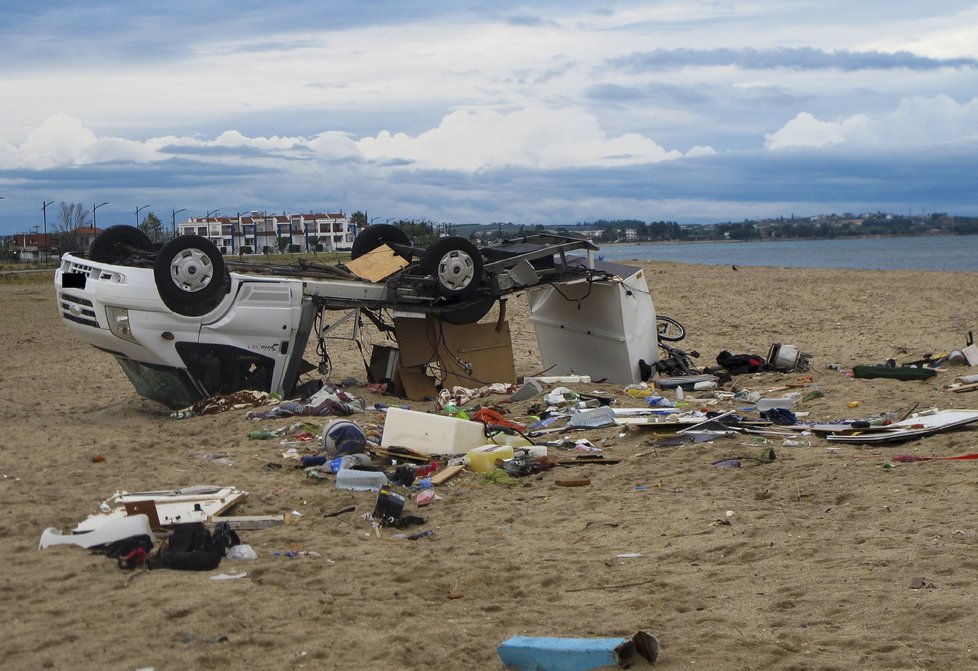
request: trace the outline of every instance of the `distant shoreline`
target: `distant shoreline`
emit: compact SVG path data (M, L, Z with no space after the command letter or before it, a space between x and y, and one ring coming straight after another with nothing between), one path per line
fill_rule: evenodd
M650 240L630 242L597 243L601 248L658 245L693 244L713 244L726 243L735 244L742 243L783 242L829 241L879 239L929 238L942 237L960 237L965 238L978 235L978 233L949 233L944 231L935 233L899 235L891 234L827 237L767 238L760 238L744 240L724 239L669 240Z

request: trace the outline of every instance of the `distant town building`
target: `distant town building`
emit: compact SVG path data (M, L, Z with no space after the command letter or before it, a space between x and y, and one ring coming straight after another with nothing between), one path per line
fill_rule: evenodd
M66 251L87 251L92 241L103 229L91 227L80 227L71 232L71 241L66 243L65 234L56 232L42 233L35 232L27 233L16 233L13 237L13 250L19 260L24 261L31 261L58 255ZM60 248L69 243L73 250Z
M13 249L19 260L24 261L38 260L47 254L51 254L52 246L51 241L52 235L40 233L15 233L13 243Z
M358 229L342 211L335 213L276 214L252 212L231 217L193 217L178 225L178 235L197 235L209 239L225 254L238 254L243 249L262 254L265 249L278 253L280 239L288 240L286 249L292 248L302 252L347 250L351 248Z

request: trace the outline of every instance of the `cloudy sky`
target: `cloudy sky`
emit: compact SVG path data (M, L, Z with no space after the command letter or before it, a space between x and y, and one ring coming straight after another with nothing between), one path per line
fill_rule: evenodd
M244 212L366 211L373 220L422 218L459 224L501 222L551 225L620 218L696 223L848 211L933 212L978 216L978 2L895 0L884 3L828 0L539 1L471 0L447 3L348 0L307 2L87 0L37 0L0 5L4 37L0 77L0 234L34 230L46 201L49 229L58 226L60 202L96 205L97 225L132 224L151 211L165 222L218 209L224 216Z

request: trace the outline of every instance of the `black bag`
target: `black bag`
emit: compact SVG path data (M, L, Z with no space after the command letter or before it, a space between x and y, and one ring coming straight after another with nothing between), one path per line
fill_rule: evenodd
M722 351L716 358L718 364L732 375L760 372L768 369L766 361L764 358L754 354L744 354L734 355L727 351Z
M112 542L92 549L92 553L99 553L116 560L120 568L131 569L146 562L149 558L149 553L153 547L153 540L149 535L140 534Z
M152 568L169 568L177 570L211 570L217 567L228 548L241 542L236 533L225 523L218 523L213 536L205 524L198 522L175 524L172 534L161 544Z

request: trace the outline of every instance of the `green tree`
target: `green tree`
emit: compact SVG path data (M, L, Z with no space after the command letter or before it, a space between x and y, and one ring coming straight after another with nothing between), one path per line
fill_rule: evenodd
M289 248L290 242L289 237L279 237L276 239L276 243L279 253L283 253Z
M306 238L307 252L311 246L314 256L318 250L317 247L320 241L320 237L313 235Z
M399 228L402 229L415 244L420 247L426 247L433 243L436 237L434 229L434 225L431 220L423 219L421 220L401 220L393 223Z
M150 211L139 225L138 228L142 231L154 242L158 242L163 232L163 225L160 219L156 216L154 212Z
M357 211L352 213L349 218L350 223L359 226L357 227L362 227L367 225L367 221L365 212Z

